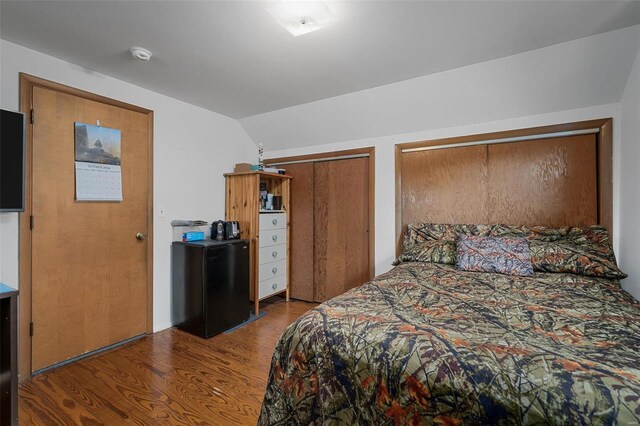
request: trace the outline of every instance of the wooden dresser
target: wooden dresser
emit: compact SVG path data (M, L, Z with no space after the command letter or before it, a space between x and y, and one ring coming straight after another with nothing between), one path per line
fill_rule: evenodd
M259 301L277 294L285 293L287 302L289 298L290 256L290 234L289 230L290 210L290 176L263 172L243 172L225 174L226 182L226 219L240 222L241 238L251 241L250 264L250 297L254 302L255 315L259 314ZM261 183L266 186L268 193L282 197L282 209L277 211L262 210L259 197Z

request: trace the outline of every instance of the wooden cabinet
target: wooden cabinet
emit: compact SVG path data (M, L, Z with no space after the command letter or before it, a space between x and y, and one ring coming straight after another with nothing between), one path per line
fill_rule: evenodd
M290 186L291 176L260 172L226 173L226 220L234 220L239 222L242 239L251 240L250 267L250 297L254 302L255 315L259 313L259 301L277 294L285 293L287 302L289 298L290 256L290 235L289 228L290 206ZM261 183L267 186L267 192L282 197L282 209L277 211L267 211L261 209L259 192Z

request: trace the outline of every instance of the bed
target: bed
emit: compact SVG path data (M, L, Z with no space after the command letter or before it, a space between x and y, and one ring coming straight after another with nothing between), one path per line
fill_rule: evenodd
M396 205L397 267L366 284L329 301L308 312L286 329L275 350L259 421L260 425L350 424L445 424L640 424L640 303L622 289L619 280L627 276L618 269L607 229L612 230L612 119L583 122L396 145ZM504 256L486 256L473 251L487 242L505 249ZM504 223L517 225L449 225L453 223Z
M274 352L268 385L259 420L260 425L327 424L636 424L640 423L640 304L620 287L619 281L589 262L595 257L613 256L604 227L551 229L495 226L473 227L471 233L527 235L532 248L552 244L556 248L538 260L538 270L529 277L457 270L452 264L418 261L407 254L397 267L364 285L331 300L306 313L286 329ZM432 237L436 227L440 245L428 255L445 261L447 245L442 245L442 225L423 226ZM568 263L577 269L571 274L556 266ZM560 262L558 247L568 248ZM445 225L453 234L461 231ZM591 244L595 238L602 244Z

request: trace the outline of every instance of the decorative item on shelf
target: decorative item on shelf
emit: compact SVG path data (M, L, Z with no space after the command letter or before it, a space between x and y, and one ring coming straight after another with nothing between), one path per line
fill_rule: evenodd
M268 210L273 210L273 194L268 193L267 196L266 200L266 204L265 209Z
M267 183L265 182L260 182L260 190L259 194L260 204L260 209L265 211L266 207L267 195Z
M282 210L282 196L280 195L274 195L273 197L272 206L273 210L279 211Z
M236 173L243 172L247 172L252 171L252 165L249 163L236 163L234 168L234 172Z
M258 148L258 170L262 170L264 169L263 156L263 145L260 141Z

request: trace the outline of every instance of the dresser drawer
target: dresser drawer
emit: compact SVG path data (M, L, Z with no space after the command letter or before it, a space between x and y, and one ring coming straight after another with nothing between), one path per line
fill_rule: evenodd
M270 230L275 229L283 229L287 227L287 222L286 213L261 213L259 216L259 227L260 231Z
M286 274L275 278L266 279L259 282L259 299L262 299L276 293L286 290Z
M286 244L282 244L278 245L265 247L259 249L259 264L261 265L263 264L286 259L287 255L287 249Z
M259 266L259 280L269 279L277 277L282 275L286 273L286 258L278 261L266 263L261 263Z
M270 246L282 244L286 244L286 229L277 229L279 230L260 231L259 238L259 248Z

